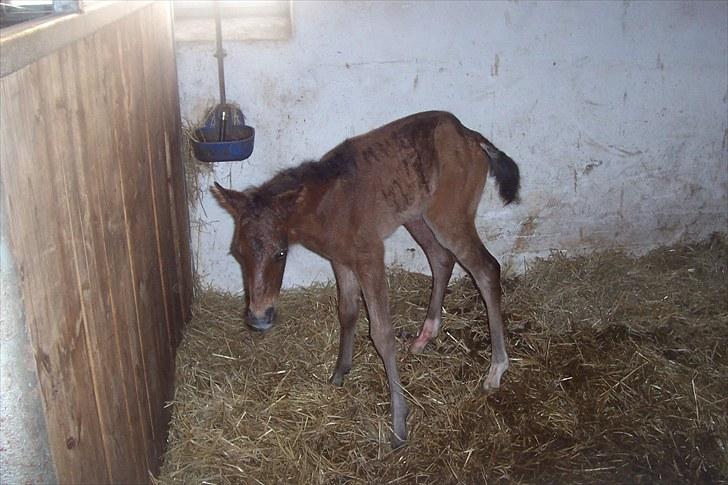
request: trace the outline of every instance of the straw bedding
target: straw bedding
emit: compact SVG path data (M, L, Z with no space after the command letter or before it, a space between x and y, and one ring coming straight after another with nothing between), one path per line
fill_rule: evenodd
M444 324L440 335L420 356L407 353L405 336L398 340L399 368L410 406L408 446L393 452L389 448L389 407L385 373L369 337L364 311L359 321L353 368L341 389L327 383L339 348L335 287L330 285L283 292L278 308L279 322L264 336L248 330L242 322L242 298L211 291L200 291L177 358L176 392L169 441L159 483L482 483L499 481L554 483L728 482L728 240L716 236L702 244L659 249L637 260L617 251L570 258L556 254L529 267L524 275L504 281L504 300L511 364L500 390L486 394L479 388L491 357L484 303L468 278L451 282L444 304ZM394 270L389 276L393 323L401 336L417 333L429 300L430 277Z

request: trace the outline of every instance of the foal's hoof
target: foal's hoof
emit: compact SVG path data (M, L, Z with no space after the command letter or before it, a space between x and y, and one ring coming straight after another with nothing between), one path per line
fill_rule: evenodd
M500 383L502 376L508 368L508 361L497 364L493 363L490 368L489 373L482 385L483 390L487 392L494 390L500 387Z
M410 345L409 349L410 353L415 354L420 354L424 352L426 348L430 343L432 339L431 337L425 334L421 334L412 339Z
M407 441L406 440L399 437L395 434L393 432L391 440L391 444L392 450L396 450L401 448L406 445Z
M426 347L429 342L427 340L423 341L422 341L418 338L414 340L413 340L409 347L409 349L410 353L415 354L419 354L423 353Z
M332 375L329 379L330 383L338 387L342 387L345 375L349 373L350 369L336 369Z
M329 378L329 382L334 385L338 387L342 387L343 385L344 376L341 374L335 373Z

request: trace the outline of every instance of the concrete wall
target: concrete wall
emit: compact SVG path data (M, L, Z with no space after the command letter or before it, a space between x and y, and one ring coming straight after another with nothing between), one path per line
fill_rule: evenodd
M248 162L216 165L213 174L199 177L204 188L214 179L239 190L264 181L280 169L321 154L345 139L412 112L440 108L454 112L466 125L481 132L520 163L523 178L522 205L504 208L488 183L476 224L491 251L506 265L516 269L531 258L548 254L550 250L585 251L618 246L637 252L679 240L700 239L714 231L728 232L728 2L513 2L293 2L293 37L279 41L226 41L227 99L238 101L257 132L255 152ZM202 281L235 292L242 286L239 268L228 252L233 221L207 194L194 208L193 252ZM196 123L206 107L217 102L217 82L213 43L177 43L179 78L183 118ZM291 253L284 284L291 286L332 277L327 262L300 248ZM404 230L397 232L388 242L388 260L427 273L426 261Z
M22 307L18 278L0 220L0 484L49 484L57 482L49 450L46 426L33 356L26 329Z

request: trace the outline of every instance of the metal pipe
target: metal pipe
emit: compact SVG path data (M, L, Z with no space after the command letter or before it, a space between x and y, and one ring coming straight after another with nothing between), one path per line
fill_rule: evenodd
M217 57L220 95L220 103L224 105L226 102L225 89L224 66L223 59L226 55L223 49L222 42L221 22L220 5L220 0L215 0L215 17L216 39L217 50L216 51L215 57Z

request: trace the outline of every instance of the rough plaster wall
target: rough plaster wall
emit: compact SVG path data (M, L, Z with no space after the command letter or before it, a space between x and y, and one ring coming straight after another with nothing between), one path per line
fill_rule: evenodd
M286 41L226 42L227 98L239 102L256 131L255 153L247 162L216 165L214 178L238 190L264 181L280 169L320 155L344 139L413 112L431 109L451 110L468 126L483 133L519 163L523 176L522 205L503 208L489 180L476 223L487 246L505 265L516 269L532 258L553 250L586 251L608 247L623 247L636 252L683 239L699 239L714 231L728 231L728 2L604 2L293 2L294 37ZM196 267L205 282L234 292L242 287L239 269L228 253L233 221L207 194L193 209L193 217L202 224L193 233ZM194 123L218 96L212 43L180 43L177 47L182 116ZM332 277L328 263L301 248L291 253L284 283L289 286ZM427 273L426 259L402 229L387 242L388 260ZM201 177L201 186L209 186L213 177Z
M0 222L0 484L48 484L56 482L54 470L50 455L44 415L42 407L35 366L23 316L18 279Z

